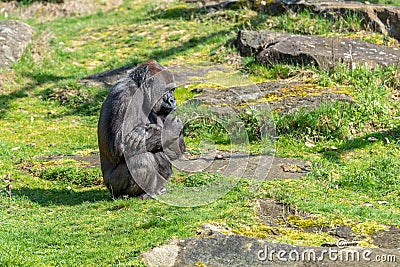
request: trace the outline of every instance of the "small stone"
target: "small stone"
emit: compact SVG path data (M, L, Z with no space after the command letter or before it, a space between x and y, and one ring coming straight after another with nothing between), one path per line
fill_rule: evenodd
M281 165L282 170L285 172L295 173L298 172L302 172L302 170L299 166L291 164L285 164Z
M387 201L377 201L377 203L381 205L386 205L390 203Z
M217 154L215 157L215 159L224 159L224 155L220 154Z
M306 140L305 145L307 147L315 147L315 144L310 140Z

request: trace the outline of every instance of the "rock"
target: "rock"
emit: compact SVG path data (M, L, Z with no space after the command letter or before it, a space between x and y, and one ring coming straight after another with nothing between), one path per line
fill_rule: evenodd
M237 177L242 177L251 179L262 180L287 179L299 179L304 177L309 171L307 167L310 163L305 161L287 158L276 157L268 155L253 155L237 152L231 152L230 155L226 155L223 160L213 160L211 164L206 168L203 171L211 173L223 173L228 176ZM281 166L295 166L297 171L287 172ZM191 165L191 160L187 161L187 165ZM198 165L198 161L194 160L193 163ZM208 159L203 159L208 162Z
M13 63L19 60L32 38L33 33L34 31L32 27L22 22L14 20L5 20L0 22L0 68L11 68Z
M260 32L241 30L238 35L237 44L242 55L247 56L251 54L256 54L256 61L262 64L269 66L280 63L307 65L315 65L324 69L328 69L333 67L339 63L344 63L354 68L357 64L372 68L378 66L398 65L400 58L400 48L372 44L357 40L342 38L298 35L265 31L258 31Z
M207 238L193 238L178 240L174 240L169 244L153 249L141 255L148 267L163 266L211 266L215 267L226 266L338 266L393 266L394 261L380 262L374 260L381 255L391 255L391 260L396 260L400 255L399 250L355 247L337 249L337 247L315 247L297 246L279 243L268 242L265 240L238 235L228 235L218 234ZM154 259L155 264L147 259Z
M272 2L277 2L285 7L277 10L289 9L296 11L307 9L314 13L330 18L339 20L346 14L357 14L362 18L366 28L374 30L393 37L398 40L400 40L400 7L370 4L352 1L320 1L316 0L306 1L288 1L278 0ZM275 6L273 10L276 10Z
M170 244L155 248L148 252L142 254L142 260L145 262L146 266L171 267L175 265L175 261L177 256L178 256L179 247L175 244L173 242Z
M237 86L224 89L206 88L201 88L201 94L195 97L194 99L204 104L209 105L216 109L222 108L227 105L234 107L241 107L263 105L268 104L272 109L282 113L291 113L301 108L305 108L309 110L317 108L321 103L331 103L339 101L352 103L354 102L349 94L344 90L340 88L323 88L315 85L298 82L277 81L266 82L255 85L243 86Z

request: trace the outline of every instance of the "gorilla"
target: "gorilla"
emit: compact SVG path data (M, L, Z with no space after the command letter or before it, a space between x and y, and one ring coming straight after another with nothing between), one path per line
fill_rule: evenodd
M166 193L165 184L172 174L172 165L170 161L179 158L185 150L185 144L182 136L183 122L178 118L171 115L177 108L174 92L176 86L172 73L153 59L137 66L118 81L111 89L101 108L98 126L98 142L100 153L101 168L105 185L106 185L113 197L128 196L137 196L143 199L150 198L155 198L157 194Z

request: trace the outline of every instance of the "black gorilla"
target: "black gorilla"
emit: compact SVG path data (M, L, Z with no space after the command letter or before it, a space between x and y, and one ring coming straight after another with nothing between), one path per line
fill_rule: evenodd
M151 60L136 67L114 85L102 106L98 126L98 141L100 153L101 167L105 184L114 197L125 196L139 196L144 199L165 192L165 184L172 174L172 167L169 159L175 159L183 154L185 146L181 133L183 126L182 122L176 117L169 116L177 107L174 95L175 84L173 74L155 61Z

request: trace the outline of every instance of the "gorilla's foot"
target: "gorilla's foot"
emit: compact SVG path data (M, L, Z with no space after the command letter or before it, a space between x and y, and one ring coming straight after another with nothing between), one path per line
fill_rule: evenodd
M144 193L142 194L138 197L142 200L145 200L150 198L154 199L156 198L156 194L152 193L153 194Z
M157 198L157 195L162 195L167 193L167 189L164 187L161 188L161 189L156 192L158 193L144 193L139 196L140 199L145 200L150 198L155 199Z
M164 187L163 187L159 190L158 190L157 194L160 195L166 194L168 192L166 188Z

